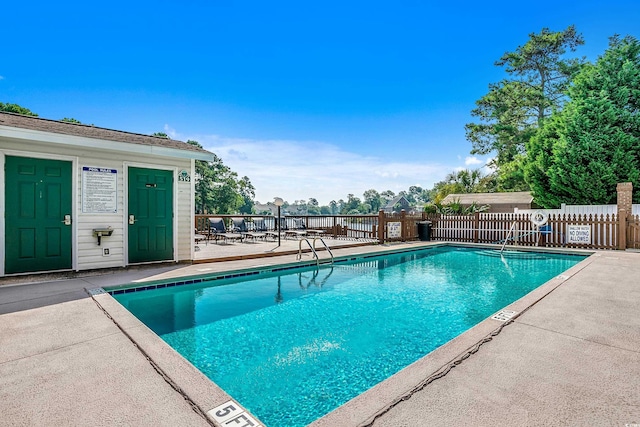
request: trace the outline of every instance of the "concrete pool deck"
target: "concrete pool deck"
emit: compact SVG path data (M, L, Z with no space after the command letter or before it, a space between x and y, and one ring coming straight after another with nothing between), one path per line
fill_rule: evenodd
M314 423L318 426L510 425L640 425L640 253L599 251L585 262L508 307L521 314L506 325L496 320L487 320L385 382ZM2 425L120 425L167 426L216 425L203 414L229 398L116 304L107 294L91 298L84 290L106 286L296 262L294 254L281 257L183 266L162 266L51 282L0 286L0 410ZM417 248L419 244L411 243L386 247L363 247L334 250L336 256L405 248Z

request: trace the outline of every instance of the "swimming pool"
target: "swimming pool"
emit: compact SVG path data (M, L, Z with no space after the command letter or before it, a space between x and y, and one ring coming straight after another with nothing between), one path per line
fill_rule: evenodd
M400 370L582 260L581 256L534 253L530 252L502 258L493 251L451 247L437 247L425 250L351 260L330 266L252 273L246 276L178 286L154 285L157 289L116 294L115 298L194 365L269 426L304 426Z

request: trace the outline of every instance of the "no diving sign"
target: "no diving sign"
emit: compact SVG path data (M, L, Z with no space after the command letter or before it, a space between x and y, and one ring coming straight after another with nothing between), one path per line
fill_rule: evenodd
M587 225L567 225L567 244L592 244L591 231L591 226Z

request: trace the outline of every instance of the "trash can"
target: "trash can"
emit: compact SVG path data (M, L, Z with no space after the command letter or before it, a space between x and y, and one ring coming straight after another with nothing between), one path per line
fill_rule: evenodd
M431 232L432 222L430 221L422 221L417 223L419 240L422 241L430 241L431 239Z

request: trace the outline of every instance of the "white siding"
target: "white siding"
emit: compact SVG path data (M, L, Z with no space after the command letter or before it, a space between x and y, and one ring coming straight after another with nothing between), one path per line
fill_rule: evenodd
M177 260L179 261L192 259L193 239L193 219L194 215L192 199L191 186L190 182L180 182L176 179L174 182L176 198L175 208L175 215L177 215L176 228L177 226ZM191 160L181 160L177 171L184 169L188 171L192 177L191 168Z
M609 215L617 213L617 205L566 205L564 203L560 209L539 209L549 214L590 215ZM632 204L632 215L640 215L640 204ZM529 214L538 210L536 209L531 210L527 209L515 209L514 212L525 214Z
M192 176L192 160L185 159L136 154L89 148L68 147L32 142L28 143L0 138L0 150L6 155L41 157L49 155L53 158L74 161L75 171L74 193L75 210L72 214L74 233L73 249L74 269L81 270L126 266L126 222L128 218L126 210L126 176L128 166L143 167L170 170L174 171L174 237L174 258L178 261L191 259L192 242L192 200L191 183L177 181L177 174L185 168ZM117 213L107 214L82 213L82 170L83 166L117 169ZM93 229L109 226L114 229L112 236L102 238L101 246L97 246L97 238L93 236ZM109 248L110 256L103 256L103 248Z

